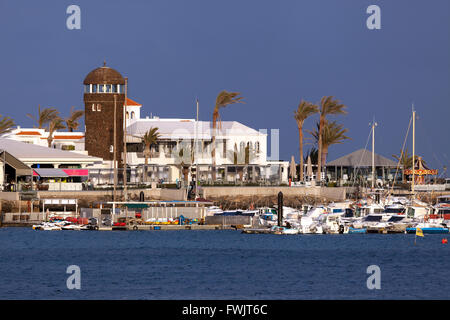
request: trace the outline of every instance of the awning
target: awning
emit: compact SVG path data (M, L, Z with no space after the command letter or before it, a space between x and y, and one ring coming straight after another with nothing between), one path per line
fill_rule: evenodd
M62 169L48 168L35 168L34 171L33 175L35 176L39 176L43 178L47 178L45 177L52 178L61 178L68 177L68 174L63 171Z
M32 169L28 166L16 158L6 151L2 151L1 153L0 151L0 157L1 161L5 160L5 162L16 170L16 176L30 176L32 173Z
M128 208L141 209L148 208L148 204L130 203L123 205Z
M69 176L76 176L80 177L81 176L88 176L89 174L89 170L87 169L61 169Z

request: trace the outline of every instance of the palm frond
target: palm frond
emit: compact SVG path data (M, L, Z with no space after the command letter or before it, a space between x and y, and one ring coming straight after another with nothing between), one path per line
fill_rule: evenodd
M9 133L15 125L14 121L9 117L0 115L0 136L4 134Z

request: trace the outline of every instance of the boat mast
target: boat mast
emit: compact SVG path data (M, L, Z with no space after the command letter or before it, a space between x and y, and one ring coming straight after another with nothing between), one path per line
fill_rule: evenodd
M113 154L114 174L113 198L114 203L116 200L117 178L117 159L116 154L117 146L116 142L117 138L116 131L117 106L116 108L117 102L117 97L118 96L114 95L114 127L113 131L114 135L113 146Z
M413 129L412 142L413 143L412 150L412 184L411 186L412 196L414 199L415 177L415 116L414 103L412 106Z
M196 100L196 115L195 130L195 134L194 153L194 158L196 171L195 178L195 201L198 197L198 180L199 178L198 165L196 151L197 153L198 136L197 138L198 131L198 127L199 107L199 102L197 98Z
M377 125L377 124L374 120L372 123L372 182L371 186L373 190L374 189L375 183L375 128Z
M127 97L128 77L125 77L125 104L123 110L123 150L124 148L123 155L123 172L124 194L124 201L128 201L127 186L127 147L126 149L127 144L126 142L127 136L127 132L126 130L127 126L126 121Z

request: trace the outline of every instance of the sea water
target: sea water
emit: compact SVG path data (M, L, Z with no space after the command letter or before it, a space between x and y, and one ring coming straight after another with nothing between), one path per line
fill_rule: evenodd
M448 279L450 260L450 245L440 243L445 235L425 235L414 240L415 235L402 234L296 235L244 234L234 230L194 231L37 231L30 228L0 228L0 299L353 299L450 299L450 283ZM67 289L67 279L72 275L65 272L70 265L79 266L81 289ZM367 283L372 274L367 270L372 265L379 266L379 289L369 289Z

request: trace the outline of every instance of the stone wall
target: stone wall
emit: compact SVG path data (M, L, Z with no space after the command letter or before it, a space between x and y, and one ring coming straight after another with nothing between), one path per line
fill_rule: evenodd
M346 196L346 187L340 187L333 188L323 187L203 187L203 197L208 200L211 199L223 197L259 197L276 196L281 191L284 196L302 196L323 197L329 199L327 200L340 201L345 200Z

